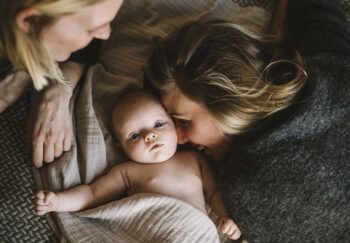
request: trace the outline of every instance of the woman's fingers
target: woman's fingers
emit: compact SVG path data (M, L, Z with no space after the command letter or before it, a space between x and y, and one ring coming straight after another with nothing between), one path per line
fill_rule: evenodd
M50 163L51 162L54 160L55 156L54 141L50 138L48 138L45 143L44 146L44 162Z
M33 131L29 131L33 134L29 137L32 139L32 158L33 162L36 167L41 167L44 160L47 161L48 157L46 152L49 147L48 135L49 131L51 127L52 117L54 114L54 107L52 104L48 104L43 100L39 100L39 106L36 102L32 107L31 117L30 121L32 124L28 127L34 127Z
M63 143L63 151L65 151L65 152L70 150L72 143L72 138L73 134L71 133L73 132L72 129L72 128L68 130L66 135L64 136Z
M64 134L58 134L58 138L55 140L54 145L54 154L55 158L57 158L62 155L63 151L64 143Z
M68 97L52 90L49 89L44 91L37 103L32 106L31 119L29 129L30 136L32 140L32 156L33 162L36 167L41 167L44 162L50 163L56 158L62 155L63 151L67 151L71 148L72 130L72 123L69 108L69 104L70 96Z
M43 139L39 138L35 138L37 139L33 140L32 153L32 158L33 162L36 167L40 167L42 166L44 149L44 144Z

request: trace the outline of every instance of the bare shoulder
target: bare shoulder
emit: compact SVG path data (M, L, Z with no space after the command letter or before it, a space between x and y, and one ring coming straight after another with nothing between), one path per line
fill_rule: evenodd
M186 150L182 151L178 151L176 154L176 156L178 156L179 160L181 157L182 161L186 161L188 162L190 161L196 163L200 165L203 163L205 163L206 159L203 155L196 151L192 150Z
M120 164L116 165L111 168L109 172L110 174L119 173L126 170L130 169L136 165L138 163L136 163L132 161L125 161L127 162L123 162Z

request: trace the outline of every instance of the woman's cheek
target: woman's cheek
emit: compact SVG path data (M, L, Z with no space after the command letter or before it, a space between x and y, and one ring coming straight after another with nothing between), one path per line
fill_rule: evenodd
M93 39L90 35L81 33L82 34L75 37L74 43L71 44L72 52L75 52L82 49L88 45Z

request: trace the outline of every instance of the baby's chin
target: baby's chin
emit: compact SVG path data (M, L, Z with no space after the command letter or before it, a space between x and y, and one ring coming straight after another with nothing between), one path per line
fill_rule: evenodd
M174 149L165 151L157 151L149 155L148 158L144 158L139 160L133 160L140 163L149 164L156 163L160 163L168 161L169 159L173 157L176 151L176 146Z

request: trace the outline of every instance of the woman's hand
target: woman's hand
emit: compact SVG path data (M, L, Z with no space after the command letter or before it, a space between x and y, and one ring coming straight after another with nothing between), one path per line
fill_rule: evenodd
M73 132L72 131L72 121L69 109L69 105L72 94L72 89L71 87L58 84L54 84L41 92L37 100L32 103L29 124L29 137L31 141L32 158L33 162L36 167L41 167L44 162L51 162L65 151L70 150Z
M82 75L84 68L82 64L71 62L66 62L60 66L63 73L67 80L69 80L69 85L55 84L52 85L43 90L39 95L36 101L32 103L29 124L29 136L31 147L33 164L37 167L41 167L44 162L50 163L56 158L60 156L64 151L68 151L71 147L71 143L73 134L72 127L72 121L69 106L74 88Z

